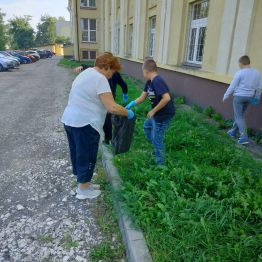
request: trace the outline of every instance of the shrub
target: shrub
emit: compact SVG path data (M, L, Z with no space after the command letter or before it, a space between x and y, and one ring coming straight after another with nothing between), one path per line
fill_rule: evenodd
M181 96L179 96L175 98L175 104L180 105L181 104L185 104L185 97Z
M212 117L214 120L219 122L219 121L223 120L222 115L220 113L216 113L212 115Z
M195 112L202 113L203 111L203 110L199 105L195 104L194 105L193 103L192 108Z
M215 112L215 110L210 106L208 106L208 107L204 109L203 113L207 116L211 118L212 116Z

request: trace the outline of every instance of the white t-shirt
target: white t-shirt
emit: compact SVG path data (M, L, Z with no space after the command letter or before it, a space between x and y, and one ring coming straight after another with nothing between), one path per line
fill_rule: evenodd
M108 81L105 76L100 73L93 68L88 68L77 76L72 85L70 93L67 107L66 107L61 120L65 125L73 127L82 127L87 125L91 125L95 129L102 135L103 133L103 127L107 111L99 97L100 94L105 93L111 92L111 90Z

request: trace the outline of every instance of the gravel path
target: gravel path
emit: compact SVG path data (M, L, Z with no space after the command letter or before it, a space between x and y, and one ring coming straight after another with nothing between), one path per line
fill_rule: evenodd
M74 178L70 175L71 171L68 159L68 149L60 119L67 100L67 90L72 82L74 76L69 74L67 69L57 66L58 58L40 60L36 64L22 65L20 69L0 73L0 103L1 107L0 124L0 261L89 261L89 254L92 247L102 241L103 237L93 219L94 202L76 200L72 190L75 185Z

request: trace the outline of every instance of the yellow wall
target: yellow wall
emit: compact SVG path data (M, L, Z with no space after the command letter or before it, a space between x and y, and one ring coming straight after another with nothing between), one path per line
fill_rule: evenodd
M63 47L63 52L65 57L71 57L75 54L74 53L73 45L69 45L71 46L67 46Z

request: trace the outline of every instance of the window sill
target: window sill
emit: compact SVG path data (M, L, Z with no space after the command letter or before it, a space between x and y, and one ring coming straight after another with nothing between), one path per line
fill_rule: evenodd
M98 42L85 41L81 41L81 43L92 44L98 44Z
M197 64L185 62L181 64L180 67L185 69L200 70L202 68L202 64Z
M89 10L97 10L97 7L81 7L80 5L80 9Z

